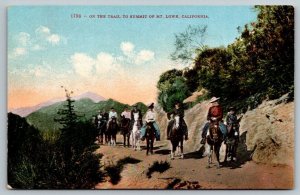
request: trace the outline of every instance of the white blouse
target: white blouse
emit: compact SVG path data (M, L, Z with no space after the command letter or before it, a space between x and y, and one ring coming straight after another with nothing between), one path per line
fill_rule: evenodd
M148 110L146 114L146 122L154 122L156 119L156 113L154 111Z

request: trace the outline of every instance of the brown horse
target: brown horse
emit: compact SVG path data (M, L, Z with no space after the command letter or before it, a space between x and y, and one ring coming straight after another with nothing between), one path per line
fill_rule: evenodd
M180 158L183 159L183 140L184 134L182 129L179 124L179 120L180 120L179 116L175 116L174 119L174 120L170 133L170 141L172 145L171 152L171 157L172 161L174 158L174 154L178 146L180 147L180 153L181 151Z
M123 115L120 122L120 127L121 133L123 136L123 146L126 147L126 142L127 144L128 148L130 145L129 141L130 137L131 129L131 123L130 119L126 118Z
M153 124L153 122L147 122L146 127L146 131L145 135L147 148L146 155L148 155L150 149L150 153L153 154L153 148L155 136L155 130Z
M116 135L119 129L119 126L118 125L115 117L112 117L111 121L109 122L108 127L106 132L108 140L109 145L116 146Z
M103 144L105 131L106 131L107 124L106 120L101 120L97 122L99 123L97 125L98 135L98 142L101 144ZM106 134L105 137L107 137Z
M219 121L217 120L211 120L209 128L209 135L207 135L207 139L206 139L209 146L208 163L208 169L210 166L211 163L212 165L212 154L215 153L215 156L217 160L217 168L220 168L220 158L219 160L220 155L220 151L221 145L223 141L223 136L219 126Z

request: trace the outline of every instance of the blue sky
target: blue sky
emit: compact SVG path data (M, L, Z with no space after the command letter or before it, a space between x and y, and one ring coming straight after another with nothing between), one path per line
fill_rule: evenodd
M145 102L154 101L157 93L155 85L161 73L173 67L182 69L182 65L177 65L169 59L170 54L174 49L174 34L183 32L188 25L208 25L204 43L210 47L226 46L234 41L238 34L237 27L256 20L257 13L249 6L228 6L224 7L206 6L74 6L44 6L30 7L19 6L8 8L8 71L9 93L9 107L13 108L23 106L33 105L48 99L63 95L59 90L60 85L66 86L79 94L88 91L93 91L107 98L111 97L127 103L134 103L134 101L141 101ZM144 19L90 19L89 16L94 14L133 15L167 15L171 14L186 15L207 15L209 18L187 19L168 19L164 18ZM17 101L22 94L35 94L36 98L26 103ZM80 19L71 18L71 14L82 14ZM125 89L129 89L130 93L120 93ZM41 92L45 87L47 91Z

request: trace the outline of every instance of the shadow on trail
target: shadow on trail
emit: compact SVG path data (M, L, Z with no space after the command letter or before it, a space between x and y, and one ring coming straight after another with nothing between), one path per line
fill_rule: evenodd
M129 164L136 164L140 162L141 162L141 160L130 157L125 157L125 158L118 160L117 164L113 165L106 166L104 170L106 171L107 176L111 177L110 178L110 182L114 185L118 184L120 182L121 178L121 173L124 167L124 165Z
M199 150L193 152L187 153L184 155L184 159L199 159L203 158L203 155L205 151L205 147L206 146L202 145Z
M154 151L155 154L165 155L169 155L170 154L170 150L168 149L164 149L160 150Z
M231 161L223 162L221 164L223 169L224 168L229 167L232 169L241 168L241 166L247 162L252 160L252 156L256 148L256 145L253 150L248 150L247 148L246 141L247 131L244 131L240 137L240 139L237 150L237 161L235 162Z

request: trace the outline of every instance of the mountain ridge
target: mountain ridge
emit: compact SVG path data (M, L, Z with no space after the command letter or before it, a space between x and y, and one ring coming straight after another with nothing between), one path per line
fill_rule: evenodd
M9 112L11 112L18 115L22 117L26 117L32 113L37 111L45 107L51 106L52 105L56 103L65 101L65 97L60 97L58 98L54 98L38 104L33 106L23 107L14 109ZM72 99L76 100L85 99L87 98L92 100L93 102L98 103L98 102L106 100L104 97L93 92L88 91L73 97Z

